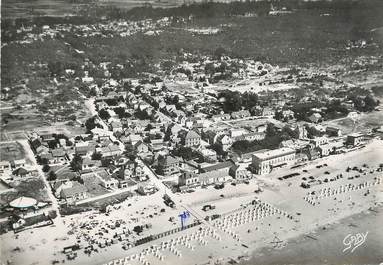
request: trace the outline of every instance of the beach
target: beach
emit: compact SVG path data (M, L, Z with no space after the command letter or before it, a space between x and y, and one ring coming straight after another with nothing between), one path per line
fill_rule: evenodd
M260 264L264 265L283 264L380 264L383 262L383 231L381 227L383 219L383 207L373 209L345 218L334 224L322 226L308 235L313 237L311 238L306 234L289 240L283 248L266 247L254 252L250 260L240 263L244 265L253 265ZM350 234L365 233L368 232L365 242L354 250L343 251L346 247L343 243L344 238Z

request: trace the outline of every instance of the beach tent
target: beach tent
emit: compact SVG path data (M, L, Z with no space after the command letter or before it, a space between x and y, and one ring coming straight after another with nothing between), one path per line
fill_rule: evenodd
M22 196L12 201L9 205L14 208L29 208L35 205L36 205L37 201L35 199L28 197L26 197Z

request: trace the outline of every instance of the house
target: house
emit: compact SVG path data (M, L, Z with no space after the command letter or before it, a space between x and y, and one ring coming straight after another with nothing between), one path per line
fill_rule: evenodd
M10 170L11 168L11 163L8 161L0 161L0 171L4 172L6 170Z
M234 162L232 160L229 160L222 162L212 165L210 165L206 167L201 167L200 169L200 173L204 173L212 171L221 170L223 170L227 172L227 174L230 168L230 167L234 165Z
M283 119L286 119L284 120L288 119L287 120L292 119L294 118L294 114L295 114L292 110L286 109L288 110L282 110L282 114L281 112Z
M134 134L130 134L128 138L129 138L129 142L134 146L137 142L142 141L143 141L142 137L140 135Z
M26 162L25 159L21 159L17 160L14 160L13 159L12 164L14 168L25 167Z
M136 142L133 147L134 149L138 154L145 153L149 152L149 148L147 144L146 145L143 141L139 140L141 141Z
M322 145L327 144L329 141L330 140L326 137L317 137L315 138L310 140L310 143L313 144L314 147L318 147Z
M240 161L244 163L248 163L247 164L251 163L253 154L254 154L265 151L266 150L268 149L263 149L261 150L253 151L240 154L239 155L239 161Z
M124 179L128 179L133 177L134 175L135 167L136 167L134 162L132 161L130 161L130 162L123 166L119 168L119 178Z
M101 183L102 186L108 189L114 189L118 188L118 186L119 182L115 179L110 176L106 171L97 171L99 172L95 172L95 174L99 179Z
M158 167L160 174L167 176L180 172L181 162L179 158L168 155L165 156L160 156L158 160Z
M241 136L247 133L247 130L246 130L242 128L232 128L234 129L230 129L230 137L233 138L240 136Z
M185 171L178 177L178 186L181 187L185 186L190 187L198 186L199 184L199 175L193 172Z
M138 164L135 168L135 171L134 171L136 179L138 179L138 181L143 182L141 181L146 181L150 178L149 177L146 173L143 166Z
M26 177L31 175L31 172L26 169L22 167L20 167L18 168L11 173L14 175L20 177Z
M255 129L255 131L260 133L261 132L265 132L267 129L267 124L260 124L262 125L258 125Z
M216 139L216 143L217 143L222 146L223 151L227 151L232 145L233 143L233 139L229 136L225 134L221 135L218 135Z
M158 190L155 185L150 184L146 184L144 185L140 184L137 190L138 193L142 195L147 195L154 194Z
M204 186L209 185L226 182L230 177L227 170L216 170L212 171L209 171L204 173L200 173L199 176L199 180L200 184Z
M99 160L93 160L88 157L84 157L86 158L82 159L81 166L81 170L84 171L95 169L101 167L101 161Z
M195 132L196 131L191 130L185 135L184 142L185 147L192 147L200 145L201 139L200 135Z
M308 148L304 150L303 153L307 155L308 160L314 160L319 158L321 153L318 148Z
M234 165L230 167L229 171L229 175L235 179L239 180L243 179L247 179L249 176L250 175L248 170L247 169L245 164L237 164L239 165Z
M213 162L217 161L217 155L216 151L212 150L212 149L203 148L197 151L202 155L206 162Z
M308 133L306 127L301 125L298 125L294 130L295 133L297 138L300 139L307 139L308 135Z
M127 188L131 186L133 186L137 183L135 182L131 179L120 179L119 182L119 188Z
M262 132L261 133L259 132L255 132L251 133L245 134L243 136L245 140L250 141L251 141L258 140L256 141L263 140L265 138L266 134Z
M295 162L295 156L296 150L289 148L278 148L280 149L269 150L261 151L263 152L258 152L252 155L252 162L251 166L254 172L255 173L260 175L269 173L275 168L282 167Z
M41 153L39 156L41 163L43 164L47 163L48 164L55 164L55 160L51 153Z
M354 134L347 135L347 138L346 143L349 145L356 146L362 143L363 143L364 139L363 135L360 133L352 133Z
M66 188L62 188L60 194L60 198L65 200L67 203L71 204L79 200L82 200L88 198L87 189L84 185L74 181L70 181L65 187Z
M221 121L228 120L230 119L230 115L228 114L217 114L219 115L214 115L212 116L212 120L215 122Z
M298 153L296 155L296 159L297 163L305 162L309 160L307 153L303 152Z
M102 157L111 157L119 155L123 154L122 153L122 152L118 145L113 145L115 144L102 148L101 148L97 151L100 152L102 155Z
M163 140L164 139L153 139L152 141L151 139L150 147L149 145L151 151L154 152L158 152L165 149L167 145L166 144Z
M334 151L335 153L335 146L333 144L329 143L327 144L325 144L318 147L318 149L322 157L327 156L333 153Z
M310 121L314 123L317 123L321 121L322 120L322 116L318 113L313 113L310 117L309 115L309 119L308 117L309 121Z
M338 137L342 136L342 134L341 129L334 127L332 127L328 126L330 127L326 127L326 133L330 136Z
M263 108L260 114L262 115L260 116L267 117L273 117L275 113L273 109L271 108L270 108L267 107Z
M75 153L78 155L83 156L87 156L93 154L95 150L95 145L91 144L87 142L83 142L79 143L76 143L75 146Z
M119 132L123 132L123 126L121 122L119 121L115 121L111 122L110 126L113 132L114 133Z
M232 112L231 114L231 118L234 119L240 119L244 118L249 117L251 116L250 112L247 110L243 110L241 111Z
M67 157L66 152L61 148L57 148L59 149L55 149L51 150L52 158L53 156L54 163L58 164L62 164L66 162L67 161Z

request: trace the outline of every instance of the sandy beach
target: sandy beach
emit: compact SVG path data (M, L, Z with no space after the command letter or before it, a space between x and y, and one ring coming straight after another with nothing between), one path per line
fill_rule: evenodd
M264 265L283 264L374 264L381 264L383 261L383 232L381 225L383 218L383 207L373 209L345 218L334 224L322 226L310 234L304 235L288 240L286 244L283 248L266 247L254 252L251 259L245 262L240 263L244 265L253 265L260 264ZM352 252L348 251L342 252L346 247L343 243L343 239L350 234L365 233L368 232L366 241ZM307 237L312 235L313 238Z

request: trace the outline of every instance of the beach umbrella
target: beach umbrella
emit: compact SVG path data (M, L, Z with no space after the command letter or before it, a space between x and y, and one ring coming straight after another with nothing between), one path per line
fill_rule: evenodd
M29 208L37 204L37 201L35 199L28 197L26 197L22 196L12 201L9 205L14 208Z

